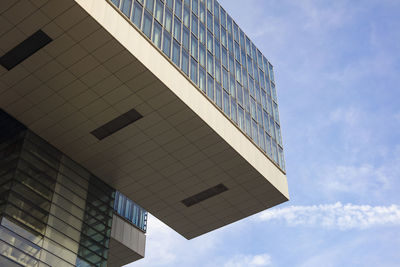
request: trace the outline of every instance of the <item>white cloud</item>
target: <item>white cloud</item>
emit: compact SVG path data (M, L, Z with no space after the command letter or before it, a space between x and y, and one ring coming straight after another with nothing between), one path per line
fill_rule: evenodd
M289 206L289 207L273 209L262 212L257 218L258 220L265 221L274 221L272 220L284 221L291 226L303 226L322 227L332 229L348 230L349 229L364 229L379 226L400 225L400 207L396 205L386 206L380 206L358 205L348 204L344 205L339 202L338 203L325 205L301 206Z
M268 254L260 254L256 255L237 255L224 264L224 267L247 267L266 266L270 266L271 264L271 256Z

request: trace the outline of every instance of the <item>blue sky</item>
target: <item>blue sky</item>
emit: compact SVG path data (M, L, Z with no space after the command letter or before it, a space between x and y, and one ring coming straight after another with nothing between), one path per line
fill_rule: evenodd
M311 0L221 0L220 3L274 65L283 135L288 180L291 197L290 201L268 211L260 213L195 239L188 241L153 217L149 217L147 238L146 258L130 266L223 266L227 267L246 266L400 266L400 110L400 0L339 0L333 1Z

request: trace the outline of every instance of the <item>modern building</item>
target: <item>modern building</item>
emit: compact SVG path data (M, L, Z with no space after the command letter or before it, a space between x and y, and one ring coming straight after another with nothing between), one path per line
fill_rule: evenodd
M216 0L14 0L0 2L0 266L120 266L144 257L147 210L187 239L191 239L281 203L289 199L274 77L272 65L219 4Z

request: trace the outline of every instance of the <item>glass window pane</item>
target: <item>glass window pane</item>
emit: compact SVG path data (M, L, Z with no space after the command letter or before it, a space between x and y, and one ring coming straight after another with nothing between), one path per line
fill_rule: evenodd
M193 35L191 37L191 54L197 61L198 57L198 42L197 38Z
M200 4L200 21L203 23L205 23L206 13L205 9L205 5L204 2L201 1Z
M190 34L188 28L187 29L184 25L183 27L182 40L183 49L184 47L188 52L189 50L189 42Z
M201 66L206 67L206 54L204 45L200 44L199 45L199 61L200 65L203 65Z
M169 57L170 57L171 45L171 37L169 33L165 30L164 29L163 38L163 52Z
M190 10L185 4L183 18L183 22L186 27L190 28Z
M182 49L182 63L181 68L184 73L189 76L189 55L186 51Z
M159 23L163 23L163 12L164 6L161 0L156 0L155 17L158 21Z
M238 107L238 124L240 128L244 131L245 130L244 111L241 107Z
M210 99L214 101L214 80L212 76L208 75L207 76L207 94Z
M172 31L172 14L167 8L165 11L165 17L164 26L167 31L171 33Z
M199 69L199 86L201 90L205 93L206 93L206 72L201 66Z
M231 118L236 124L237 122L237 105L235 100L231 95Z
M196 84L197 84L197 65L198 67L197 61L192 58L191 59L190 76L191 80Z
M221 86L217 83L215 83L215 95L216 99L215 101L218 107L220 107L222 110L222 91Z
M174 32L173 30L174 38L179 42L181 42L181 24L180 20L176 17L174 19Z
M229 95L224 89L223 94L223 99L224 109L223 109L226 115L230 116L230 106L229 99Z
M197 14L198 16L198 0L192 0L192 10L196 16Z
M182 19L182 0L175 0L175 15L180 19Z
M124 14L125 15L129 18L131 14L132 0L123 0L121 7L121 10Z
M197 17L192 15L192 21L191 28L192 34L193 32L196 37L198 34L198 21Z
M159 48L161 49L161 43L162 27L158 22L154 21L153 37L152 40L155 45Z
M153 14L154 2L154 0L146 0L146 4L145 6L148 11L152 14Z
M132 22L139 28L141 27L142 9L143 9L142 6L135 1L133 14L132 18Z
M170 9L172 10L173 8L173 4L174 0L166 0L166 6Z
M172 56L172 60L175 64L176 65L179 67L180 67L180 61L181 47L179 43L175 40L173 42Z
M213 58L212 54L208 52L207 55L207 69L208 73L211 73L209 74L214 75L214 71Z
M144 13L143 26L142 30L145 35L149 38L151 38L152 19L152 17L146 10Z

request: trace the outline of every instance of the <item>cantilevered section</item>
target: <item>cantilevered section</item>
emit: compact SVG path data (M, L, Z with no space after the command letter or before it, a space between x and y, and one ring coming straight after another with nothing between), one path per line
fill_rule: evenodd
M3 1L0 5L2 24L0 35L0 56L5 54L40 29L54 40L10 70L0 67L0 107L20 121L33 131L113 187L120 191L188 239L193 238L288 200L289 196L285 174L185 76L140 32L107 1L98 0ZM95 130L133 109L144 117L100 140L91 134ZM188 207L181 201L222 183L228 190Z

